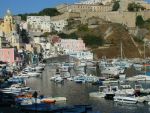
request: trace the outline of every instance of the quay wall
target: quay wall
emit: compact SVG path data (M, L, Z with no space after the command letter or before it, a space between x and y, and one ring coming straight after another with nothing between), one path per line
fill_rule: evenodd
M54 57L46 59L46 63L56 63L60 62L58 63L67 62L72 62L76 61L74 62L78 61L78 59L70 56L68 55L61 55L63 56Z

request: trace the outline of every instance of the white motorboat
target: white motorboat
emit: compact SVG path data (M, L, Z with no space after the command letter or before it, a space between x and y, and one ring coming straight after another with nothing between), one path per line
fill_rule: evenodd
M37 67L34 67L35 72L40 73L42 73L44 69L44 67L39 66L35 66Z
M41 103L41 99L36 98L38 99L31 98L25 98L27 99L23 99L20 104L23 105L31 105L37 103L35 104Z
M50 99L53 99L57 102L61 102L64 101L62 102L67 101L67 98L65 97L53 97Z
M20 83L24 82L24 79L22 78L18 78L12 77L8 79L8 82L16 83Z
M108 66L110 67L105 67L102 71L101 69L101 74L104 75L114 75L115 76L122 72L122 70L121 70L115 66ZM123 69L123 71L124 71L124 70Z
M14 75L13 78L20 78L24 79L29 78L29 75L21 73L22 74L16 75Z
M104 98L105 96L105 94L104 89L108 88L105 86L101 86L100 85L99 90L100 91L94 92L89 93L90 98L91 97L100 98Z
M85 77L86 82L93 83L91 82L95 82L99 80L99 78L90 74L89 77L87 74Z
M6 93L10 92L13 93L18 93L24 91L29 91L30 89L30 87L27 87L21 84L15 84L11 85L9 88L5 88L1 90L1 91L5 93L6 91Z
M51 82L52 81L56 81L54 80L58 77L61 77L60 73L56 73L54 76L50 77Z
M131 77L126 80L130 81L150 81L150 76L144 75L137 75L132 77Z
M68 79L67 77L67 80L72 81L75 79L73 77L69 77Z
M130 85L120 85L119 91L118 89L115 93L115 95L132 95L136 92L134 92L135 90L133 88L132 89Z
M77 83L85 83L86 82L84 78L77 78L73 80Z
M63 78L66 79L72 76L70 74L69 72L65 72L63 75Z
M56 77L54 81L57 83L63 83L64 79L63 78L59 76L60 77Z
M41 75L41 73L35 72L28 72L27 75L29 75L31 77L36 77Z
M74 77L74 81L77 83L85 83L86 81L86 77L85 76L81 74L81 75L76 76Z
M122 103L135 104L138 102L137 98L134 97L136 96L131 96L121 95L119 96L114 96L114 101L117 102Z

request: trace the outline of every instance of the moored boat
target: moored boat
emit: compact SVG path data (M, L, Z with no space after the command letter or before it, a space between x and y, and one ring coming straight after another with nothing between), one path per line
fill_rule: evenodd
M114 96L114 100L115 102L124 103L133 104L135 104L139 101L134 97L136 96L126 96L128 95L124 96L123 95L121 96Z

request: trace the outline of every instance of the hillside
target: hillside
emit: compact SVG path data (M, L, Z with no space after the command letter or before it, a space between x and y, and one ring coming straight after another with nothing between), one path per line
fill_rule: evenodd
M133 36L131 35L125 27L120 24L115 23L101 22L102 23L92 25L94 24L78 25L78 26L75 32L71 33L83 39L89 49L93 51L95 59L96 58L102 58L102 56L106 56L108 58L120 57L121 55L121 42L122 44L122 56L125 58L131 58L138 57L143 58L144 54L143 53L143 43L142 41L134 40ZM146 47L146 54L147 56L150 55L148 47Z

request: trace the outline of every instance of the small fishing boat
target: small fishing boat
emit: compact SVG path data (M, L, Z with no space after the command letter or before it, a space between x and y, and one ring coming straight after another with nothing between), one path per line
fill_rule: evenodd
M35 72L28 72L27 75L29 75L31 77L36 77L41 75L41 73Z
M56 102L57 101L51 98L43 98L45 99L41 99L41 101L42 103L51 104Z

